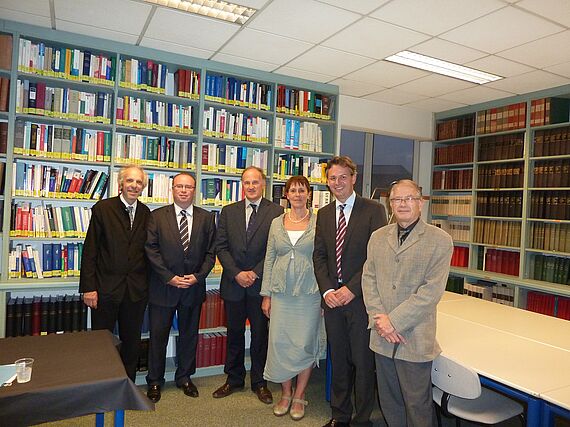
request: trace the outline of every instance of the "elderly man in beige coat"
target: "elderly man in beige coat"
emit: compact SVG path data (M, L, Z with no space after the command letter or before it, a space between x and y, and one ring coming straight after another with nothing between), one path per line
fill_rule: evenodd
M381 228L373 233L368 244L368 257L363 269L362 284L363 297L369 317L370 347L375 354L378 387L381 407L388 426L432 426L434 418L431 382L431 362L441 351L436 339L436 307L445 289L453 247L451 237L440 229L426 223L420 219L423 202L420 189L416 183L410 180L400 180L391 187L390 204L397 223Z

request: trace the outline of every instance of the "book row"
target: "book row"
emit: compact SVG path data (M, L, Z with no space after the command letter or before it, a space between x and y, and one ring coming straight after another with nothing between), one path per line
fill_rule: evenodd
M121 59L119 86L125 88L144 91L171 96L176 96L195 99L199 99L200 85L200 73L195 71L188 70L180 68L174 72L166 65L150 60L142 60L134 59Z
M469 247L464 247L454 246L450 265L457 267L468 267L469 261Z
M436 219L431 220L431 224L442 229L447 232L451 236L454 241L464 242L468 242L470 239L470 223L465 221L446 220Z
M109 176L106 172L93 169L81 169L65 166L55 166L36 163L26 163L22 161L13 162L13 171L12 194L16 197L36 197L70 199L90 199L99 200L105 193Z
M522 159L524 150L524 133L517 133L515 134L501 135L479 138L478 161L510 160L511 159Z
M269 143L269 137L270 129L269 120L264 118L238 112L232 113L223 109L218 110L213 107L209 107L203 114L203 136L210 137L220 138L238 141L244 141L258 143Z
M331 193L327 190L319 190L313 188L310 195L310 201L311 207L314 212L330 203L331 199ZM285 196L285 184L274 184L272 190L272 198L273 202L279 204L285 208L285 209L290 208L288 201Z
M534 249L549 251L556 251L570 254L570 224L535 222L529 222L529 238L528 247Z
M91 209L88 207L76 206L53 206L49 204L32 207L30 202L12 203L10 237L62 238L84 238L88 228L91 216Z
M479 280L475 283L468 283L463 277L450 275L447 283L446 290L452 292L467 295L472 297L486 300L503 305L514 306L514 288L504 284Z
M539 292L535 291L529 291L527 294L527 310L551 316L553 316L567 320L570 320L570 298L567 298Z
M115 163L122 164L134 164L142 166L182 169L194 169L196 158L196 143L190 141L174 139L164 136L156 137L137 134L127 134L115 133L114 159Z
M216 366L225 364L227 343L227 332L216 332L214 333L210 333L200 334L198 338L198 342L196 358L196 368L200 368L212 366Z
M533 127L566 122L570 121L569 112L570 114L570 99L550 97L548 98L543 98L531 101L530 112L530 126Z
M506 191L502 192L478 192L476 198L476 216L513 217L520 218L522 215L522 208L523 200L522 191Z
M438 195L433 197L432 195L430 200L432 215L471 216L471 208L472 196L470 195L453 196L449 195L444 196Z
M570 219L570 190L565 190L561 191L534 191L531 193L530 208L530 218L536 218L553 219L566 220Z
M274 160L274 178L284 180L296 175L301 175L306 176L310 183L319 183L326 184L327 180L325 171L328 159L306 156L295 154L280 154L277 158L277 155Z
M477 134L482 134L500 132L511 130L524 128L526 124L526 102L523 102L501 107L493 108L477 112L476 119L476 126Z
M467 116L461 117L438 122L436 126L436 140L442 140L465 137L474 135L475 131L474 122L474 115L469 115ZM448 163L464 163L462 162L445 162ZM446 163L437 163L441 165Z
M11 70L12 60L12 46L13 42L12 35L8 34L0 34L0 70Z
M474 242L490 245L506 246L513 247L519 247L521 240L521 227L522 225L520 221L509 221L480 219L475 219L474 223L473 238Z
M570 127L568 126L558 128L545 130L539 130L534 133L534 151L533 155L537 157L545 156L564 155L570 154Z
M83 248L83 243L43 243L41 249L37 249L31 245L16 244L9 254L9 278L14 279L24 278L33 279L39 279L55 277L78 277L80 274L80 270Z
M224 206L238 201L243 198L243 187L241 181L237 179L215 178L208 178L206 179L202 179L200 184L201 188L201 204L208 206Z
M468 143L456 144L436 147L434 151L434 165L441 165L456 164L469 163L473 162L474 145L473 141ZM439 139L448 139L446 138L436 138Z
M524 184L524 163L520 162L513 162L496 165L479 165L478 168L477 188L481 188L485 189L492 188L522 188Z
M434 170L432 177L432 190L453 189L471 189L472 187L473 169L460 169L458 170Z
M305 117L315 118L325 120L331 120L331 114L334 109L333 102L335 101L329 96L316 93L312 91L289 88L282 85L278 85L277 90L277 99L276 112Z
M261 110L270 110L272 104L273 92L271 85L267 84L233 78L207 74L206 77L206 88L205 90L206 100L224 103L229 105L249 108Z
M21 38L19 42L18 63L18 71L46 76L113 86L116 69L116 57L112 55L97 54L88 50L83 50L76 48L71 48L48 46L43 42L35 42Z
M79 127L26 122L17 120L15 125L14 148L14 154L53 159L67 159L92 162L109 162L111 158L111 133L107 131L92 130Z
M7 150L7 145L8 127L8 123L6 122L0 122L0 154L6 154Z
M515 276L519 276L520 258L520 254L516 252L485 248L483 271L493 272Z
M267 172L268 166L268 151L265 149L237 146L232 146L223 144L209 143L202 144L202 170L210 172L240 173L246 168L250 166L256 166Z
M307 122L302 122L298 120L277 117L275 125L275 147L297 150L319 152L323 152L323 136L321 127L317 123Z
M533 169L534 187L570 187L570 159L565 159L563 160L541 161L536 161Z
M69 88L54 87L48 86L43 82L36 82L18 79L16 94L16 113L31 114L64 119L109 124L111 120L113 93L99 91L94 93L81 91Z
M33 335L44 335L55 333L75 332L87 330L87 307L83 302L80 295L60 295L56 296L42 296L10 298L6 304L6 337L13 337Z
M0 111L4 111L4 112L8 111L9 102L9 95L10 79L6 77L0 77Z
M529 271L533 275L529 278L533 279L553 283L570 285L570 258L566 257L553 256L538 254L536 254L531 257Z
M140 129L179 133L191 135L193 132L193 115L194 113L192 105L185 105L155 100L148 100L125 95L117 97L116 118L116 122L118 126L122 126Z

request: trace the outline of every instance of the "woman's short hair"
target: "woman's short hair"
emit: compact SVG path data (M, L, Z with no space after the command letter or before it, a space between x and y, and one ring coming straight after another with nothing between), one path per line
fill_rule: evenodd
M298 185L305 186L308 192L310 193L311 191L310 185L308 179L304 176L300 175L296 175L288 179L285 185L285 193L288 193L291 187L296 184Z

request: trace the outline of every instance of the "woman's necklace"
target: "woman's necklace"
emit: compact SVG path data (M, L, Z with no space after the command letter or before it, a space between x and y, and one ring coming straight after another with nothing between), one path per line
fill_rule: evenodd
M292 215L291 217L291 212L290 210L288 214L289 220L293 223L299 223L306 219L308 216L310 212L308 209L306 213L301 219L297 220L293 220Z

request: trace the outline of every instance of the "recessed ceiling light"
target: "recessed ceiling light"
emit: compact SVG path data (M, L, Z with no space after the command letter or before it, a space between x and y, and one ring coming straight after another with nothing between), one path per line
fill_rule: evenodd
M258 10L236 4L218 0L144 0L145 2L190 13L222 20L242 25Z
M412 52L408 51L402 51L385 59L385 60L440 74L474 83L481 84L492 82L503 78L503 77L460 65Z

